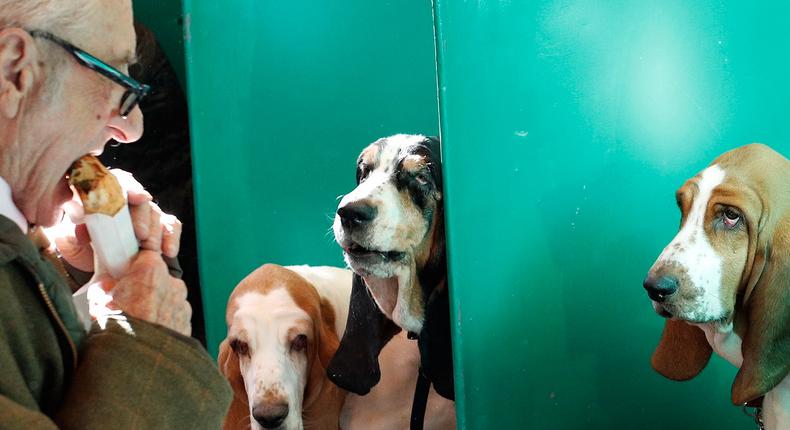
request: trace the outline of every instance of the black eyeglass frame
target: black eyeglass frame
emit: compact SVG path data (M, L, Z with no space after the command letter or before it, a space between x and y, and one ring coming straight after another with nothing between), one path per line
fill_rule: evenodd
M119 106L119 113L122 118L127 118L130 113L151 90L150 86L139 82L111 66L85 51L62 39L48 32L39 30L26 30L32 37L39 37L51 41L60 46L70 53L76 59L78 63L100 74L126 89L121 99Z

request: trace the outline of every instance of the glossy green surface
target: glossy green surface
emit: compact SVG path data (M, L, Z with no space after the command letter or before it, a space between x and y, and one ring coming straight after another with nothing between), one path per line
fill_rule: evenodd
M457 395L460 427L475 429L750 429L755 424L729 401L734 368L716 356L698 379L683 383L667 381L651 370L649 360L664 322L654 314L641 283L650 265L677 231L679 218L673 191L723 151L752 141L762 141L789 156L790 82L788 4L783 2L637 1L471 1L437 0L441 116L446 185L451 283L454 302Z
M360 150L379 137L400 132L438 134L438 116L431 6L430 0L385 3L356 0L310 1L186 1L184 5L188 23L187 59L201 271L209 348L212 354L226 333L224 318L227 299L236 283L266 261L284 264L342 264L342 255L330 231L338 196L353 189L355 182L355 163Z

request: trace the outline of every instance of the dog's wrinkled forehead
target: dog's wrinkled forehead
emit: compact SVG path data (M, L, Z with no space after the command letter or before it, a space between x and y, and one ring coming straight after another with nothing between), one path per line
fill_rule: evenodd
M357 160L357 184L373 172L382 173L405 182L407 176L411 177L422 174L435 183L436 187L441 189L441 172L439 166L439 149L437 140L420 135L395 135L377 140L363 151Z

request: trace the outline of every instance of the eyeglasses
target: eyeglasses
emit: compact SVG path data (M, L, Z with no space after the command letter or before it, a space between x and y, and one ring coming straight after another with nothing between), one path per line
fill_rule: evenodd
M46 39L55 43L71 53L78 63L100 74L114 82L120 85L126 89L120 101L119 112L120 116L126 118L131 112L150 91L150 86L139 82L72 44L48 32L37 30L27 30L31 36Z

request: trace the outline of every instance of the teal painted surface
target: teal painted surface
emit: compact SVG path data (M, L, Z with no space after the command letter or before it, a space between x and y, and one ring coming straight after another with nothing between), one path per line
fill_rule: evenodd
M133 0L133 6L135 19L141 22L147 27L153 31L176 73L183 88L185 88L185 65L183 35L183 21L182 17L183 9L181 0Z
M790 32L786 22L790 7L784 2L592 1L437 1L441 121L445 169L459 416L460 427L475 429L749 429L755 425L729 402L730 385L736 370L717 356L698 379L683 383L667 381L651 370L648 360L660 336L663 320L654 314L641 283L652 262L677 231L679 218L673 191L724 150L759 140L790 156L788 117L790 110L790 64L786 55Z
M360 151L376 138L398 132L438 133L438 114L431 4L429 0L385 3L352 0L272 2L247 0L215 1L184 1L187 30L187 66L192 131L200 261L209 348L212 354L226 333L224 318L226 301L234 285L264 262L342 265L342 254L329 231L339 195L354 189L356 160Z

